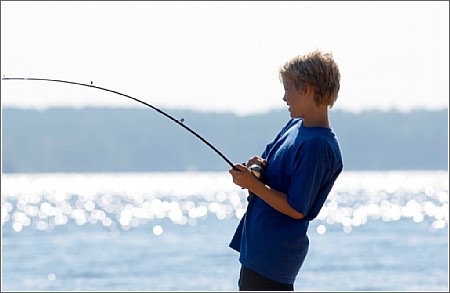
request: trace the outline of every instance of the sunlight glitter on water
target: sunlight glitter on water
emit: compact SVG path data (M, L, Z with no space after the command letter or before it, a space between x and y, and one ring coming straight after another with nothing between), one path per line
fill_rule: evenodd
M345 232L350 232L353 227L365 224L369 218L374 219L381 219L385 221L396 221L402 218L409 218L418 223L426 220L431 221L430 230L444 228L448 223L448 185L448 172L404 171L392 171L390 172L347 172L347 176L341 176L336 183L317 219L325 221L329 224L341 223Z
M177 173L141 173L71 174L2 174L2 226L9 224L13 230L19 232L28 227L49 232L56 226L72 222L78 225L93 224L100 224L112 230L127 230L157 219L170 219L174 224L185 225L194 225L212 215L220 220L232 217L241 218L245 213L247 192L234 185L228 173L218 172L192 173L187 171ZM417 223L428 222L430 231L445 228L448 224L448 174L444 171L404 171L406 172L344 172L337 181L316 220L322 223L317 229L317 233L322 234L326 232L326 225L342 225L344 232L351 232L352 228L363 225L370 219L389 221L396 221L402 218L408 218ZM157 235L163 233L162 227L152 231Z

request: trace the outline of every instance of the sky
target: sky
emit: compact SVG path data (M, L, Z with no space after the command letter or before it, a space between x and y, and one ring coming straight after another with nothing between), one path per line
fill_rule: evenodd
M278 76L278 68L290 58L316 49L332 52L341 72L341 89L334 109L358 112L371 109L408 111L415 108L436 109L448 108L449 90L449 1L378 1L374 2L304 1L223 1L178 2L136 1L29 1L1 1L1 73L3 77L26 77L60 79L83 83L90 83L126 94L158 107L251 114L278 109L288 109L282 99L284 92ZM1 107L43 108L59 106L80 107L90 106L145 107L124 97L85 87L47 82L1 80Z

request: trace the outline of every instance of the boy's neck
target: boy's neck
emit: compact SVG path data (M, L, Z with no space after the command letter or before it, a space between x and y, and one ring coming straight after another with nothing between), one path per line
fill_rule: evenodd
M331 128L331 124L328 118L328 110L326 107L325 109L321 108L322 109L318 109L319 111L310 112L309 114L304 116L302 120L302 124L306 127L322 127Z

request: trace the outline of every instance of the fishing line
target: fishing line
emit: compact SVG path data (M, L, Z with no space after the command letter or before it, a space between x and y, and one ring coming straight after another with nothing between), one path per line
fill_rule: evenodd
M144 105L149 107L168 118L179 125L184 128L195 136L208 146L214 151L234 169L237 170L237 169L229 159L224 155L215 147L205 139L196 132L184 124L183 125L184 119L182 118L179 120L170 115L158 108L141 100L120 92L102 87L94 85L91 80L91 84L88 84L70 81L57 79L35 78L24 78L14 77L12 78L2 77L2 80L20 80L43 81L56 82L69 84L83 86L97 89L123 96L136 101Z

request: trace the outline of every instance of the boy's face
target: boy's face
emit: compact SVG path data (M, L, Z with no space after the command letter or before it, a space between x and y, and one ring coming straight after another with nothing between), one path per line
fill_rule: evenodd
M294 82L288 79L283 79L283 84L285 91L285 93L283 97L283 101L285 101L288 105L291 118L300 118L303 116L301 112L303 99L301 93L301 89L299 92L296 88Z

